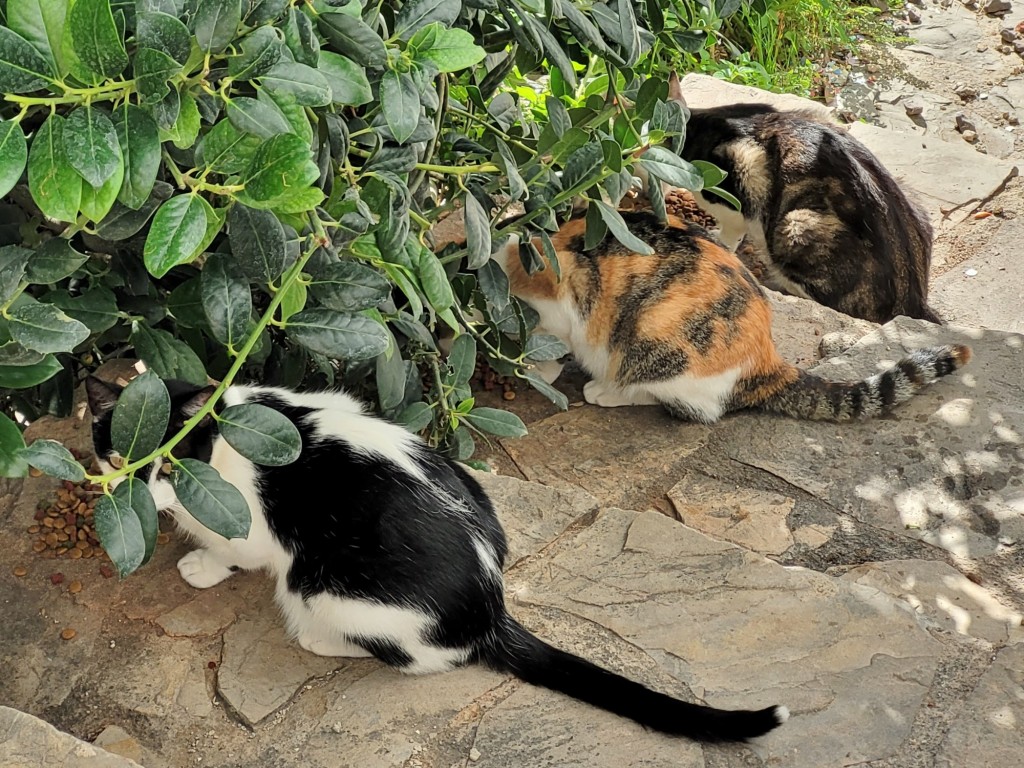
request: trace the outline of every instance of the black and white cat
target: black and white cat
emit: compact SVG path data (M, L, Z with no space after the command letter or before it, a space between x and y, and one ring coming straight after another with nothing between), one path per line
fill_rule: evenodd
M786 707L771 707L757 711L725 711L673 699L555 648L534 636L505 610L502 569L507 552L506 538L487 495L469 474L399 426L367 414L360 402L341 392L301 393L257 386L231 386L223 396L223 406L254 402L280 411L296 424L303 441L302 455L293 464L277 467L256 466L236 452L218 433L214 418L206 418L175 450L176 457L206 460L243 493L252 515L248 538L227 540L204 527L181 506L159 460L143 471L158 507L170 511L179 526L201 545L177 563L183 579L201 589L220 583L238 569L267 568L276 580L276 597L290 632L304 649L323 656L374 657L406 673L440 673L475 661L607 710L664 733L706 741L740 741L766 733L788 719ZM103 468L120 466L122 460L112 449L109 424L121 388L91 376L87 384L97 458ZM167 381L173 405L168 437L207 402L214 389Z

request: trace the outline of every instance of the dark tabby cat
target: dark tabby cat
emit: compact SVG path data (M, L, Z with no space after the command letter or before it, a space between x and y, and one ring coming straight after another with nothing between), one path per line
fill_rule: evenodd
M195 588L208 588L228 578L238 569L268 569L276 582L276 597L289 631L303 648L323 656L372 656L406 673L441 672L475 661L594 705L664 733L707 741L741 741L769 732L788 718L786 707L729 711L684 702L654 691L541 641L509 614L504 604L502 568L507 552L506 538L489 499L469 473L399 426L367 414L360 403L342 392L301 393L259 386L231 386L224 395L223 406L254 402L277 410L296 424L302 438L302 454L287 466L256 466L236 452L218 433L216 420L208 417L178 446L177 457L206 461L243 494L253 519L247 539L225 539L199 523L178 500L161 459L139 474L146 478L158 508L171 511L177 524L200 545L177 563L182 577ZM123 465L111 446L111 416L121 389L93 377L87 380L96 456L104 470ZM173 413L167 436L171 436L208 401L213 389L168 381ZM343 489L335 504L312 503L317 490L327 498L327 488Z
M758 283L735 255L700 227L671 216L667 227L651 213L622 213L628 228L656 251L652 257L635 254L609 236L591 251L584 251L585 219L571 219L552 238L560 262L561 278L549 267L529 276L521 263L516 235L494 257L509 276L512 293L540 313L539 328L560 338L594 379L583 387L586 401L603 406L661 404L678 417L710 423L732 410L758 408L804 419L841 421L876 416L910 397L923 386L956 370L971 358L969 347L957 345L918 350L886 371L854 383L832 383L781 360L771 336L771 308ZM545 363L540 374L553 382L561 367Z
M697 203L719 220L723 244L738 251L769 288L813 300L847 314L876 322L885 322L900 314L941 324L941 318L926 304L933 233L927 217L867 148L840 127L819 120L810 113L782 112L764 104L738 104L690 111L682 155L689 161L702 160L714 163L729 174L720 186L740 200L743 212L696 192ZM670 97L686 106L677 76L670 80Z

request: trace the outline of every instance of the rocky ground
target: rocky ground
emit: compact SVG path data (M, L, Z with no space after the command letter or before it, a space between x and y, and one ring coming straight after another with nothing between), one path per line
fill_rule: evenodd
M820 425L746 413L711 427L675 422L654 408L600 409L582 404L579 373L560 381L574 405L563 414L523 390L509 405L531 422L530 436L494 445L489 457L502 475L481 475L508 529L512 547L507 580L511 610L527 625L553 642L675 695L727 707L786 703L794 714L787 726L749 746L707 747L671 740L548 692L476 668L427 678L405 678L372 661L313 657L285 640L265 576L244 573L201 593L184 584L173 565L187 547L173 532L144 571L123 582L107 577L96 558L55 558L33 549L36 505L53 499L54 484L45 478L0 482L0 667L0 762L0 766L302 768L597 766L983 768L1019 765L1024 744L1024 335L1021 262L1024 188L1017 177L1019 107L1024 110L1023 61L999 32L1016 24L948 1L915 7L914 46L891 51L865 92L840 91L839 110L858 102L866 120L851 127L928 207L937 231L933 302L952 324L944 329L901 319L880 328L796 299L774 296L778 344L787 358L834 378L866 375L916 346L957 341L972 345L976 357L967 369L935 385L889 417L868 424ZM765 96L696 77L685 83L691 104ZM37 422L32 430L87 451L87 427L73 419Z

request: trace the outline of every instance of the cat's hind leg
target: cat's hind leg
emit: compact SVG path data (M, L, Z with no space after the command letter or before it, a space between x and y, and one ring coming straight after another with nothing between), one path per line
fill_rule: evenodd
M593 380L586 383L583 390L585 400L590 404L607 407L657 405L659 400L647 392L636 387L625 389L617 385L601 381Z

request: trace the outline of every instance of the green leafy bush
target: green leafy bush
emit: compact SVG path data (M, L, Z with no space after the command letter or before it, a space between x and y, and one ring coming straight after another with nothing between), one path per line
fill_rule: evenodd
M716 185L720 171L688 165L670 147L685 129L685 110L666 101L666 73L652 51L679 51L678 24L668 29L658 3L592 2L505 0L311 0L7 0L0 41L0 283L0 472L19 476L30 465L62 479L81 481L85 471L60 444L42 440L24 448L21 426L43 414L68 415L74 387L102 362L118 356L140 356L149 371L129 384L114 414L114 446L127 458L123 466L94 480L107 488L160 456L169 457L178 497L199 520L226 536L245 536L250 518L241 496L208 466L172 457L174 448L197 421L212 413L229 443L258 464L286 463L299 454L298 434L284 419L256 406L213 410L223 390L235 380L299 387L341 385L460 460L469 458L480 435L517 436L526 430L514 413L476 406L469 384L479 353L501 374L520 377L564 407L566 398L535 375L530 362L560 358L566 350L554 337L532 334L536 315L509 295L508 279L489 257L513 229L538 236L551 269L559 269L549 235L577 198L588 198L587 242L610 235L641 251L648 248L629 233L616 208L641 162L653 176L687 188ZM122 576L143 564L152 553L156 510L143 482L131 479L96 505L97 529ZM173 439L161 445L170 409L164 378L220 382L212 399ZM466 244L434 252L431 226L457 209L465 216ZM531 270L545 268L539 252L527 239L519 255ZM526 210L515 224L500 223L514 205ZM454 334L450 355L438 350L438 337Z

